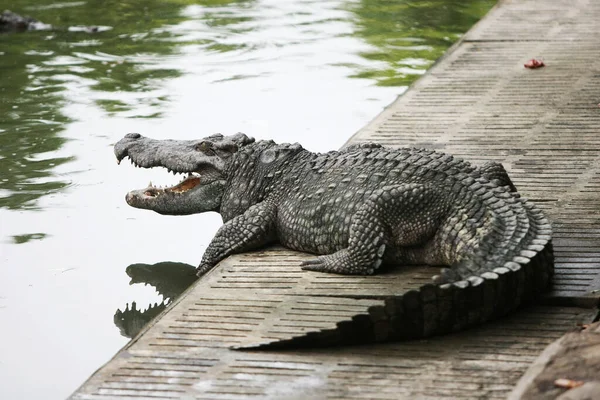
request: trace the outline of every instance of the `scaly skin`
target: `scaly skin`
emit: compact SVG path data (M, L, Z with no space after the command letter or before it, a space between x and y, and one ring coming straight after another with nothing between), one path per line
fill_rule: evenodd
M311 153L297 144L277 144L271 141L256 142L242 134L229 137L217 135L197 141L158 141L130 134L114 146L119 161L128 155L135 164L144 167L162 166L179 172L200 174L199 183L190 190L149 188L129 193L126 199L130 205L170 214L180 214L218 210L225 222L208 247L198 269L199 276L205 273L226 257L277 242L289 248L320 255L302 265L307 270L344 274L372 274L383 265L427 264L449 266L433 279L442 288L453 282L453 288L476 287L509 272L518 278L519 284L509 306L499 306L499 300L492 305L488 317L499 315L514 308L524 300L548 288L552 272L550 225L540 211L520 197L500 164L488 163L479 168L445 154L429 150L412 148L390 149L374 144L353 145L344 150L320 154Z

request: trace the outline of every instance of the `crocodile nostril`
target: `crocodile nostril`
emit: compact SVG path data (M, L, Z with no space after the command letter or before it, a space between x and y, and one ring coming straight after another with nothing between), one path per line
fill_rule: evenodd
M126 134L125 138L132 139L139 139L141 136L141 134L137 133L130 133Z

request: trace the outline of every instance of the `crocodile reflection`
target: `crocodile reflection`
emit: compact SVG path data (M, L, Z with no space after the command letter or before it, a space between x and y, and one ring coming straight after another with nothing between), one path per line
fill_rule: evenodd
M114 316L114 323L119 328L121 335L130 338L135 337L146 324L159 314L176 298L192 284L197 278L195 274L196 268L190 264L171 262L161 262L152 265L139 263L130 265L126 269L127 275L131 278L130 285L141 283L148 285L153 286L156 290L163 298L161 303L150 304L146 309L138 309L135 301L131 303L130 307L128 303L124 310L117 309Z

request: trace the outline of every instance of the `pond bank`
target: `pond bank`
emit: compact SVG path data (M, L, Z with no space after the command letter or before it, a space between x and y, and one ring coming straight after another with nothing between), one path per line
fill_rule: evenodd
M554 224L556 271L554 287L542 305L529 307L498 322L456 334L421 341L318 350L241 352L229 347L293 336L308 330L326 330L339 324L361 323L352 315L368 315L368 308L380 302L367 296L408 290L427 282L428 272L422 269L406 269L383 275L358 279L306 273L297 268L304 255L278 248L229 258L200 280L77 391L72 398L83 399L112 397L205 398L283 397L316 398L384 398L413 397L456 398L505 398L526 369L548 344L579 323L590 323L596 315L600 284L600 213L597 207L600 190L600 98L600 76L596 62L600 56L597 21L600 16L600 4L584 1L502 1L422 78L350 141L375 141L384 145L430 147L475 161L493 160L504 163L520 192L544 209ZM532 58L542 58L546 66L532 71L523 67ZM334 289L340 298L324 297Z
M222 222L216 214L171 218L130 208L123 198L132 187L152 181L161 185L176 183L173 177L160 170L142 170L116 165L111 146L130 131L156 138L191 139L216 132L243 132L258 139L272 139L279 142L300 142L307 148L320 152L339 147L419 76L494 5L495 0L400 0L392 2L377 0L122 0L118 2L43 0L0 0L0 11L6 9L38 19L59 29L0 34L0 175L0 325L0 354L1 398L64 399L130 340L148 319L160 312L177 291L190 282L185 270L194 269L203 250ZM86 26L103 28L93 33L75 29Z

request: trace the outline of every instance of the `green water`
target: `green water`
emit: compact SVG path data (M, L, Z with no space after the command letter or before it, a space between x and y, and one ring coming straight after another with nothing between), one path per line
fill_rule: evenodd
M191 281L187 272L199 262L203 250L221 222L215 214L176 218L128 208L123 201L124 193L147 182L174 183L161 171L145 171L116 165L110 146L127 132L136 131L155 138L196 138L216 132L231 133L242 131L257 138L300 143L311 150L324 151L337 148L393 100L495 3L490 0L438 1L328 1L254 0L238 1L138 0L102 1L0 0L0 8L28 15L55 26L55 30L0 35L0 324L0 398L64 398L114 354L148 320ZM81 26L98 26L98 33L86 33Z

